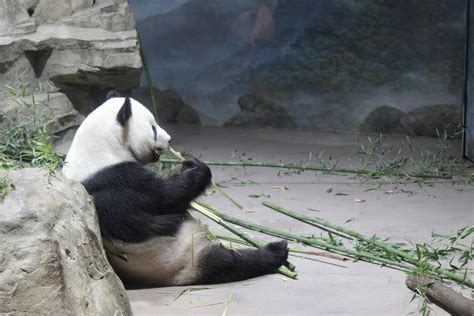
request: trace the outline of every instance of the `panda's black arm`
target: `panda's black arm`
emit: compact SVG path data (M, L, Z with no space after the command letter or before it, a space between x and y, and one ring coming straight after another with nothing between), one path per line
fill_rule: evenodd
M133 162L125 162L103 169L85 181L83 183L90 194L94 195L100 192L108 191L111 194L130 201L137 208L156 215L163 214L171 214L184 213L188 208L190 202L202 194L211 181L211 173L209 167L195 158L190 158L184 162L180 172L166 179L162 179L152 172L146 169L140 164Z
M185 161L180 172L166 179L162 179L156 176L153 187L156 200L156 205L162 212L169 213L176 213L185 212L189 207L190 202L195 199L204 192L211 182L211 172L208 166L193 157Z

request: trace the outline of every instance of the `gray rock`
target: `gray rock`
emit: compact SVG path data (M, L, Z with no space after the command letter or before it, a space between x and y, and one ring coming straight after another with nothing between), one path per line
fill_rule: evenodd
M111 87L129 91L138 85L142 67L133 15L126 0L66 0L62 1L48 0L35 1L31 0L5 0L0 7L0 86L20 82L29 86L28 92L38 92L59 91L65 93L71 101L74 107L82 113L86 113L102 102L105 95ZM0 99L5 95L0 91Z
M383 105L378 107L369 113L362 123L359 128L360 131L366 133L372 133L395 134L404 135L409 132L402 126L401 122L401 118L405 116L405 113L397 108L387 105Z
M176 117L176 122L179 124L196 124L200 125L201 121L199 116L197 112L191 107L190 106L185 104L180 110L177 116Z
M296 124L291 117L283 107L275 102L264 97L251 94L244 95L239 98L238 103L242 111L234 116L226 122L225 121L224 126L238 126L261 127L288 128L295 128Z
M63 315L131 315L131 310L123 285L114 273L105 256L96 216L92 201L81 184L68 180L58 172L49 176L47 171L39 169L21 169L6 174L13 184L13 188L4 201L0 203L0 286L0 314Z
M439 104L441 105L435 105L423 106L408 113L401 118L401 124L411 135L431 137L440 137L445 131L449 136L453 136L460 131L462 124L461 125L462 115L462 107L458 105Z
M75 127L54 135L58 137L53 138L52 143L53 147L56 152L61 153L65 156L66 156L68 152L73 140L78 128L79 127Z
M156 99L158 108L157 109L159 122L168 123L191 124L201 124L200 116L197 111L190 106L186 104L179 94L175 91L170 89L164 91L153 87L154 95ZM150 93L148 87L140 87L132 91L132 97L145 105L152 110L152 103Z
M0 127L12 122L21 122L27 117L31 118L35 115L42 116L47 114L49 118L46 125L48 133L51 135L60 133L70 128L78 126L83 121L84 117L75 110L67 97L62 93L57 92L55 93L40 93L23 97L13 97L5 98L1 103L1 107L0 114L3 119L0 122ZM39 107L35 110L27 106L20 106L18 105L24 102L30 105L34 103Z

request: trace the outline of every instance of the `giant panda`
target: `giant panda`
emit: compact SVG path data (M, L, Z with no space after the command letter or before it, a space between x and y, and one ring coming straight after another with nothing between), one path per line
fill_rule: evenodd
M156 122L151 112L144 106L132 98L113 96L87 116L77 131L70 147L62 170L66 177L80 181L93 198L108 259L114 270L128 288L219 283L237 281L272 273L287 260L288 250L286 241L273 242L257 249L229 250L217 242L206 238L204 228L187 212L190 202L201 194L211 182L211 172L208 166L193 157L187 158L179 172L168 178L161 178L145 168L145 164L158 161L161 152L167 149L170 137Z

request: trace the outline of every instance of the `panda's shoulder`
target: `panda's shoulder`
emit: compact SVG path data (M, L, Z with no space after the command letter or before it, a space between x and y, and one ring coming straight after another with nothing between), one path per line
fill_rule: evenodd
M136 185L145 185L150 182L155 180L155 175L138 163L134 162L123 162L105 168L99 171L84 181L83 184L89 192L98 190L124 187L133 187Z

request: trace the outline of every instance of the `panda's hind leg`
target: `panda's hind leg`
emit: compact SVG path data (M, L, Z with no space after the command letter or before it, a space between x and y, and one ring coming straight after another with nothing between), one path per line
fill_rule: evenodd
M255 249L243 249L235 250L227 249L219 243L213 242L209 242L209 244L200 254L197 271L198 273L194 284L209 284L230 282L243 280L267 274L273 273L282 265L286 262L288 255L288 246L286 241L279 241L270 243L262 247Z

